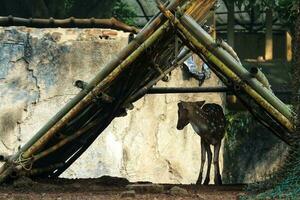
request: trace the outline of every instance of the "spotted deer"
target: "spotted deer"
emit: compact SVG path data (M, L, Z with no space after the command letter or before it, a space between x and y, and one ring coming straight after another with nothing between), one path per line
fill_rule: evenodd
M195 131L201 138L201 161L200 172L196 184L201 184L204 164L206 160L206 152L207 154L208 161L206 177L203 184L206 185L210 182L210 171L211 167L212 155L210 145L214 145L214 161L213 159L214 167L214 181L216 185L221 185L222 183L219 166L219 154L221 143L221 141L225 134L225 128L226 122L222 107L220 105L213 103L208 103L204 105L205 101L192 102L182 102L182 101L178 103L178 116L177 129L181 130L190 123Z

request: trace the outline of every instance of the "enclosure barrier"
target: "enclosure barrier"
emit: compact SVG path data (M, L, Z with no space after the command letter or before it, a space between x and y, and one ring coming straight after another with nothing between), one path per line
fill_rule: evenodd
M134 108L132 103L146 94L160 80L182 63L191 54L190 49L199 55L211 68L227 86L231 90L248 106L249 110L261 116L261 122L287 143L289 142L289 134L293 133L292 113L271 91L266 88L241 65L228 46L219 47L209 35L203 30L199 24L210 12L216 0L174 0L166 6L159 2L160 13L155 16L120 53L115 56L113 60L102 69L89 84L83 84L82 91L77 95L43 127L39 130L33 138L29 141L14 155L9 158L0 170L0 184L12 176L16 177L24 174L31 177L57 177L71 165L92 143L110 123L115 117L126 116L126 110ZM184 50L183 53L175 56L174 49L180 50L186 45L190 50ZM181 41L176 39L175 33L180 37ZM265 112L255 112L261 108Z
M242 66L227 52L220 48L214 43L212 38L190 17L184 14L178 19L158 1L160 9L164 14L181 33L183 38L188 46L190 46L200 57L204 57L204 59L210 63L213 63L217 69L212 69L224 75L235 85L242 88L251 98L271 115L275 120L279 122L282 127L289 132L277 132L276 135L284 135L280 138L288 138L286 135L294 132L294 125L292 121L293 117L291 110L282 102L269 90L264 87L256 78L249 78L249 72ZM287 139L284 140L289 143Z
M23 173L24 170L30 171L35 170L37 175L43 177L52 177L57 176L70 166L87 148L108 125L115 117L126 114L126 108L125 104L130 98L130 97L149 83L162 75L161 73L157 73L157 69L142 68L137 60L141 57L153 57L158 51L161 56L156 59L156 63L163 63L173 50L167 47L173 42L174 35L168 37L173 31L166 19L160 12L141 30L132 42L125 48L108 64L97 74L93 80L60 111L29 141L14 155L2 167L0 171L0 183L8 179L12 174L16 176ZM168 9L173 10L179 6L193 15L194 11L195 5L206 5L208 10L201 12L196 12L194 15L199 20L204 18L207 12L213 5L214 0L203 1L197 0L174 0L167 5ZM137 84L131 83L130 79L133 69L142 76L137 78ZM175 64L173 63L162 66L160 72L168 71ZM103 101L102 95L109 96L115 101L107 102ZM153 45L157 46L155 51L150 50ZM119 85L118 87L110 87L114 84ZM125 90L118 90L126 85ZM63 137L54 137L62 134ZM147 64L151 66L153 61ZM149 77L145 80L144 76Z

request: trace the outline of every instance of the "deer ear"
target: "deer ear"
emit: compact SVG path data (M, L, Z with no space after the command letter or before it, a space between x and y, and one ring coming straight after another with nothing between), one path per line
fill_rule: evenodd
M205 104L205 100L204 101L200 101L194 102L198 105L197 106L201 107Z
M183 101L179 101L178 105L177 103L178 107L180 107L184 108L184 106L185 102Z

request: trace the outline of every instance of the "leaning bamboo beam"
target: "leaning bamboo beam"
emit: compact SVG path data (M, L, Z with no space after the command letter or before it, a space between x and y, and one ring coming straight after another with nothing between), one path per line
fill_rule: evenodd
M191 5L189 6L185 12L187 14L192 17L193 17L194 20L198 22L202 21L206 16L207 18L208 13L212 8L212 4L213 6L216 2L216 0L205 0L199 1L195 0L190 2Z
M82 101L84 98L87 99L94 97L93 89L102 81L107 78L110 79L108 75L116 69L120 64L127 65L131 64L135 56L129 56L135 51L141 51L141 48L146 49L148 45L142 44L156 31L156 35L148 42L152 43L165 31L167 27L167 22L163 27L159 28L166 20L164 16L161 13L158 17L151 21L148 26L141 30L134 40L125 48L109 63L99 72L91 82L62 109L43 127L36 133L34 137L23 146L16 154L12 156L11 160L12 162L16 160L21 157L26 159L34 154L44 146L62 127L76 116L86 106L88 101ZM1 168L0 173L0 183L4 181L9 175L13 169L8 163L4 164ZM174 0L169 4L168 8L172 9L176 8L179 4L186 0ZM89 94L89 97L85 97Z
M70 111L70 115L74 116L78 114L80 110L92 102L95 97L95 94L99 94L104 88L109 83L113 80L122 72L126 69L148 48L169 29L169 23L167 22L163 25L152 35L142 44L130 55L116 68L108 75L106 76L104 80L100 83L90 92ZM43 145L57 133L55 127L54 127L52 132L47 132L52 134L50 134L44 135L41 139L31 146L28 150L24 152L24 158L26 158L38 151ZM63 117L62 121L66 121L65 117L64 119ZM69 115L65 116L68 117Z
M90 123L85 127L76 131L76 132L69 136L63 139L56 144L49 148L37 154L32 156L32 160L30 161L34 162L49 155L50 154L56 151L65 145L73 141L78 138L84 134L89 130L91 129L96 125L101 122L101 118L99 121L99 119L95 121Z
M43 168L39 168L33 169L29 171L22 171L16 172L17 175L22 176L34 176L45 173L46 172L48 172L56 169L63 166L65 164L63 163L56 163L58 164L54 164Z
M105 86L115 78L123 71L130 66L135 59L136 59L149 47L164 33L169 29L169 23L165 22L161 27L142 44L129 56L98 85L90 92L76 105L74 107L67 115L60 120L59 127L53 126L50 130L34 143L22 154L22 159L26 159L32 156L44 146L57 132L58 128L60 129L65 123L69 121L71 117L76 115L85 107L92 102L95 97L95 94L98 94L103 88ZM60 147L69 142L67 139L66 141L62 141L59 144L48 151L42 153L41 155L37 156L37 158L42 157L56 150ZM75 134L70 141L75 138L79 135ZM0 183L3 177L0 174Z
M29 19L17 17L10 16L6 17L1 16L0 19L0 26L23 26L39 28L55 28L59 27L64 28L76 28L74 27L83 28L106 28L120 30L127 32L138 33L139 31L140 30L133 26L130 26L120 21L115 18L105 19L97 19L93 18L85 19L80 19L72 17L65 19L57 19L51 18L47 19L35 18L29 18Z
M194 37L175 16L160 3L159 4L159 8L164 15L171 21L174 26L176 26L184 36L190 43L191 45L195 47L197 51L196 53L202 55L210 62L215 64L219 69L223 73L237 84L242 88L262 107L270 114L284 127L290 132L293 132L295 127L289 119L283 115L272 105L243 80L217 57L208 50L199 40Z
M125 103L126 104L131 103L136 101L147 93L148 90L165 76L165 74L169 74L171 72L176 68L182 64L191 56L192 56L192 52L188 49L184 49L177 57L174 61L173 60L172 66L167 69L155 79L151 81L134 94L131 96L129 98Z
M229 68L240 77L244 80L246 80L251 87L264 98L283 115L290 120L294 118L291 110L279 99L269 90L265 87L261 87L261 83L255 78L249 78L249 72L239 63L225 50L222 48L216 48L216 44L213 38L207 33L203 30L201 26L198 25L196 21L195 21L190 17L184 14L180 20L183 26L202 44L211 52L217 57Z

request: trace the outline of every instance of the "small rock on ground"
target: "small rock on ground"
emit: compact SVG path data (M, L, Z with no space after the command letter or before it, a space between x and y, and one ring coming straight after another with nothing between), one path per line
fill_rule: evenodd
M125 191L121 193L121 198L135 198L136 194L134 190L128 190L130 191Z
M22 176L18 178L19 179L14 180L13 185L15 188L24 188L31 187L36 183L29 178L24 176Z
M164 192L164 187L163 185L155 184L130 184L132 185L128 185L125 187L129 190L133 190L137 192L138 193L160 193Z
M170 194L175 196L176 195L184 195L182 196L187 195L188 195L188 191L186 189L178 187L179 186L175 186L173 187L169 190Z
M99 185L104 185L108 186L106 185L113 186L124 186L130 183L129 182L126 178L115 177L107 176L103 176L99 178L98 178L96 182Z

